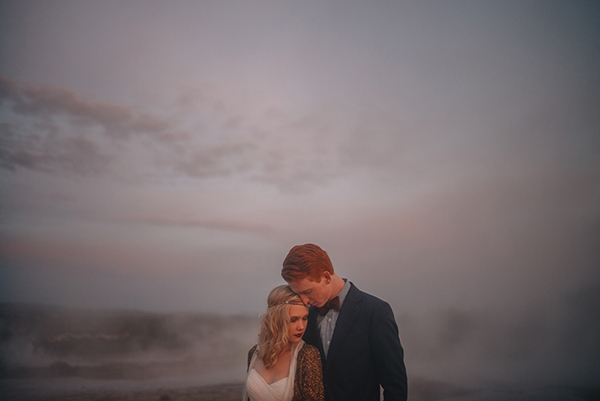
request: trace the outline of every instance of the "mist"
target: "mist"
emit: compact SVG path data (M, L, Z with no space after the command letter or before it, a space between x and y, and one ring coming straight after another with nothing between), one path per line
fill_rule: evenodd
M65 396L83 393L119 392L166 388L183 388L203 385L241 383L244 379L248 351L257 339L259 315L222 315L191 313L164 313L118 310L92 310L21 304L2 304L0 319L1 380L5 396L12 400L23 400L45 396ZM396 316L405 353L405 361L409 375L409 394L411 399L420 400L449 398L487 400L508 393L539 400L560 396L564 399L595 399L598 395L598 371L600 367L600 347L597 340L600 333L600 287L592 286L563 298L508 312L493 308L463 310L449 308L416 315L402 314Z
M16 390L60 378L53 390L86 386L148 386L155 383L239 381L244 375L245 353L255 340L254 326L270 290L281 283L281 262L294 244L315 243L327 251L338 274L391 304L399 324L414 398L467 397L484 400L497 383L510 383L511 397L576 398L568 388L598 388L593 373L598 371L598 290L600 286L600 74L600 12L596 1L482 2L477 1L364 3L351 1L281 3L264 0L226 3L137 1L83 2L0 2L0 301L2 305L2 380ZM534 393L548 385L567 386L553 395Z
M73 309L39 305L2 304L1 317L2 341L1 378L5 395L12 399L25 399L104 391L128 391L163 387L176 388L225 383L241 382L245 374L245 362L249 348L255 343L258 327L257 317L192 314L163 314L137 311Z

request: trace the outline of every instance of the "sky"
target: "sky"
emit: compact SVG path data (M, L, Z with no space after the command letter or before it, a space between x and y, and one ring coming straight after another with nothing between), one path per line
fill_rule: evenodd
M83 307L238 314L261 312L270 289L282 283L281 264L291 246L314 242L327 251L337 272L360 288L391 303L397 315L440 309L526 308L600 287L600 6L594 1L448 1L440 2L272 1L0 1L0 301Z

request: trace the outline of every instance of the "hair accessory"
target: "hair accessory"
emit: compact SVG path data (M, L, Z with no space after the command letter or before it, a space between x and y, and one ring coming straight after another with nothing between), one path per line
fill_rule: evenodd
M293 305L306 306L304 303L296 301L287 301L283 302L275 304L268 304L268 308L282 305Z

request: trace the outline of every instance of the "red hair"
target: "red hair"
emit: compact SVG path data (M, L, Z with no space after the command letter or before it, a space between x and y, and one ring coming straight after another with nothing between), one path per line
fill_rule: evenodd
M313 244L295 245L289 252L283 262L283 268L281 274L286 282L300 280L308 277L310 281L320 282L323 273L327 270L330 274L334 274L333 266L327 253L323 249Z

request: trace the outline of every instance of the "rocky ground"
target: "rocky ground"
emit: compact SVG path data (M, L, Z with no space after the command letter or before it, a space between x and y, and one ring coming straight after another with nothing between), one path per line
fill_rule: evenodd
M105 391L99 393L71 395L57 397L39 398L35 398L36 401L235 401L240 401L242 393L242 384L221 384L219 385L213 385L180 389L160 389L140 391L117 392Z
M485 388L481 387L466 387L440 382L416 379L409 383L409 401L431 401L435 400L454 401L502 401L506 400L517 401L595 401L600 400L600 388L564 386L503 386L496 385ZM66 393L52 396L18 394L4 394L3 400L8 401L241 401L243 387L242 383L221 384L175 388L160 388L141 390L125 390L121 388Z

